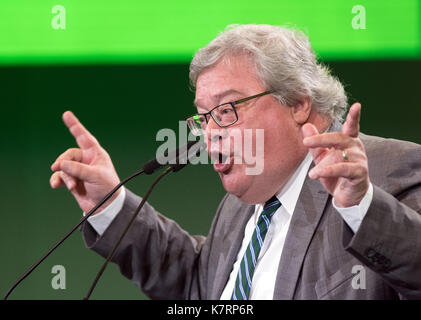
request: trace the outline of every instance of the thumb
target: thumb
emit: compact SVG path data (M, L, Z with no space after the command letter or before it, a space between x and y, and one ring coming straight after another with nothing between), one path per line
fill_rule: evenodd
M348 113L345 123L344 123L342 128L342 132L347 134L352 137L358 137L360 124L359 126L359 124L361 115L361 104L359 103L354 103L351 107Z

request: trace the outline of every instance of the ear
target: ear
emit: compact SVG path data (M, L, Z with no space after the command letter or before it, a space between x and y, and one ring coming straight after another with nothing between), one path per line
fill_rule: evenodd
M310 115L311 111L311 101L310 97L306 97L301 101L291 108L291 113L293 118L297 124L302 126L302 125L306 123Z

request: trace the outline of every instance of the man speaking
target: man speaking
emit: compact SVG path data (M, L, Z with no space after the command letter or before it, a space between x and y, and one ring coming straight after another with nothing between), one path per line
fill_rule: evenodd
M421 299L421 189L421 147L413 143L364 135L358 131L361 107L358 103L351 106L345 120L341 121L347 108L347 100L342 84L317 62L308 38L298 30L266 25L243 25L229 27L205 47L196 53L190 66L190 81L196 90L195 101L198 113L186 120L193 134L204 135L210 158L226 160L214 166L227 193L220 203L207 237L190 235L147 203L112 258L123 274L137 284L152 299ZM53 162L50 183L54 189L64 185L71 191L83 211L87 212L120 182L109 155L71 112L64 112L63 119L80 147L68 149ZM87 246L106 257L141 200L127 189L121 189L106 204L103 210L89 218L82 231ZM226 150L223 146L234 130L241 131L263 129L264 165L260 174L247 174L248 161L235 161L238 156L232 149ZM355 281L356 272L364 272L363 280Z

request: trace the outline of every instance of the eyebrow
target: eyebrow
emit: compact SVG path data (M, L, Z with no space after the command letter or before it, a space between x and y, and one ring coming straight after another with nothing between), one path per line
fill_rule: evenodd
M222 100L225 97L231 94L245 94L237 90L233 89L228 89L230 90L226 90L214 96L214 98L218 101ZM196 108L199 108L198 104L196 99L193 103ZM212 108L214 107L213 105ZM202 108L201 106L200 108Z

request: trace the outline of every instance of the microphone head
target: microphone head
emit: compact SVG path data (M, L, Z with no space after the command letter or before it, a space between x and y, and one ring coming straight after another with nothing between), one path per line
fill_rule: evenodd
M151 174L162 168L167 165L171 165L173 168L177 168L177 170L172 170L176 172L189 163L189 155L198 154L207 146L203 141L199 140L200 141L189 141L188 143L168 152L167 150L164 154L157 157L151 160L144 164L142 168L145 174Z
M194 141L192 142L194 143L187 147L187 152L183 153L178 159L177 157L177 161L175 164L171 164L172 170L174 172L176 172L180 170L190 163L192 159L193 159L200 156L201 152L205 150L206 149L206 145L207 144L200 140L198 141Z
M144 164L142 168L143 168L144 173L149 175L162 168L165 165L161 165L156 159L151 159L153 160L149 160L148 162Z

